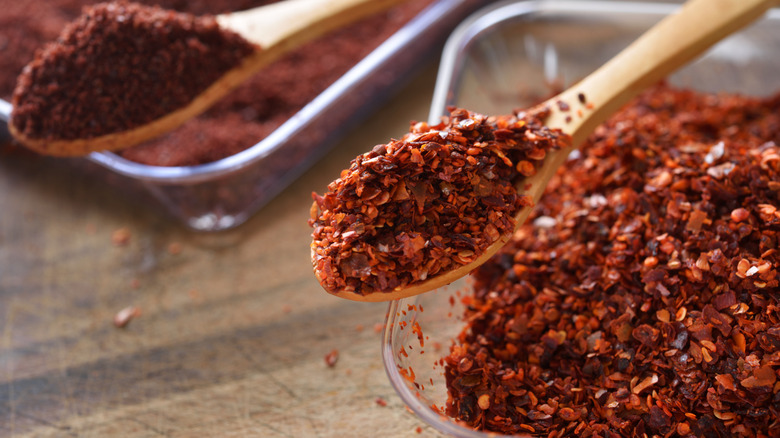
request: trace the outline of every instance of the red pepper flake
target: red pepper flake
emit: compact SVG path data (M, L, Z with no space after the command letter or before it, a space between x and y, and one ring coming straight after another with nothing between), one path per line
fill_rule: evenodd
M181 253L182 249L182 247L180 243L176 242L173 242L168 245L168 253L172 255L177 255Z
M140 308L133 306L129 306L119 311L114 317L113 322L115 327L120 328L124 328L135 318L139 317L141 314Z
M355 158L338 179L331 183L324 195L313 194L314 205L309 223L313 227L312 264L320 284L329 292L350 291L359 294L390 291L428 279L471 262L502 235L512 232L516 226L513 216L520 209L533 203L528 197L519 195L515 186L527 175L534 174L536 163L544 158L548 149L568 146L571 139L558 131L545 128L540 120L546 115L489 117L459 109L452 109L450 116L435 126L417 122L404 137L376 147L371 151Z
M403 367L399 368L399 374L411 383L415 384L415 377L416 377L412 367L406 368L401 368Z
M780 181L780 94L766 99L724 94L701 94L660 85L639 96L597 130L553 180L526 224L520 227L506 247L472 274L473 290L462 295L465 326L442 359L448 394L446 414L474 429L510 435L531 433L535 436L713 436L780 437L780 299L778 278L780 230L776 181Z
M117 229L113 232L111 237L112 243L116 246L126 246L129 242L131 237L131 233L129 229L125 227Z
M424 337L421 326L420 326L419 322L415 320L412 326L412 332L417 335L420 345L420 347L424 347Z
M375 400L375 402L378 406L385 407L388 405L387 401L381 397L377 397Z
M694 210L690 215L689 219L686 225L686 229L695 233L700 231L703 225L709 222L707 215L705 212L698 210Z
M774 369L772 365L765 365L753 371L752 375L748 376L740 382L742 386L749 389L763 387L772 388L777 380L777 377Z
M324 356L324 360L327 366L330 367L334 367L338 361L339 357L339 352L337 349L333 349L328 353Z

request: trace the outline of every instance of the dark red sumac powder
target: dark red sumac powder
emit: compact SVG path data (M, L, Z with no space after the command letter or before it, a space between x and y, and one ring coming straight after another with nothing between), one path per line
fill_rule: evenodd
M522 207L533 204L533 200L518 194L515 184L524 177L532 175L549 149L566 145L568 137L542 126L538 119L511 116L489 117L458 109L436 126L418 122L403 138L381 145L355 159L323 196L316 195L310 223L314 228L312 245L314 270L322 286L330 292L347 291L359 294L386 292L433 277L473 261L503 234L511 233L515 226L514 214Z
M13 96L14 111L11 121L17 130L29 138L70 140L95 137L138 127L184 106L221 76L255 51L256 47L236 34L220 28L212 15L202 17L126 2L110 2L85 8L83 15L66 27L56 42L46 45L20 75Z
M780 96L762 100L730 95L711 95L660 87L643 94L595 132L576 160L568 162L554 178L530 219L500 253L474 273L474 293L464 297L467 324L444 360L449 397L446 410L449 415L479 430L548 437L647 437L651 436L780 437L780 295L778 291L780 209Z
M285 122L433 0L406 2L389 10L330 33L291 52L262 70L203 114L168 134L120 152L123 157L144 164L168 166L187 166L211 162L234 154L254 145ZM24 65L32 61L34 50L55 39L67 23L77 18L82 6L95 3L89 0L40 0L25 2L0 0L0 95L9 100L16 80ZM242 10L275 2L271 0L143 0L139 3L200 15Z

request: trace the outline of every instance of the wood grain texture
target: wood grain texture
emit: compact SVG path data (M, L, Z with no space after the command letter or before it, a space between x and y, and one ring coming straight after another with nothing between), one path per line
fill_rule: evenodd
M337 149L239 229L217 234L191 233L147 206L127 199L66 160L40 157L5 146L0 151L0 436L157 437L243 436L286 437L439 436L404 408L386 378L380 359L380 336L373 327L384 320L386 303L355 303L328 295L316 283L309 261L310 230L307 225L312 191L321 191L355 155L406 131L410 119L426 119L435 72L433 64L381 111L341 142ZM122 330L113 326L113 316L130 304L143 313ZM112 233L125 227L131 235L124 247L112 243ZM327 367L323 357L334 348L341 353L335 367ZM376 403L377 397L387 401L387 407Z

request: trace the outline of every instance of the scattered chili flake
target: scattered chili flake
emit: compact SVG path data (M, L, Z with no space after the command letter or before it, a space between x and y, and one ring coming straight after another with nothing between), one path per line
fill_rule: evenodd
M777 246L780 239L780 194L773 183L780 180L780 94L764 99L725 94L703 94L660 85L641 95L595 131L576 158L569 161L551 182L535 211L504 249L473 273L473 292L462 295L466 325L443 360L448 393L446 414L476 429L507 434L531 433L535 436L709 436L780 437L780 305Z
M221 28L213 16L197 16L129 2L117 1L85 7L82 16L67 26L57 40L37 52L34 60L22 71L12 98L14 109L11 122L18 131L31 138L42 139L74 139L94 137L138 127L184 106L226 72L239 65L241 61L256 50L256 46L234 33Z
M181 253L182 249L182 245L177 242L173 242L169 244L167 249L169 254L173 255L177 255Z
M111 238L114 245L119 246L124 246L128 244L130 240L131 236L131 231L127 228L123 227L115 230L112 234Z
M128 306L117 313L114 317L113 322L115 327L120 328L125 328L129 324L131 320L141 315L141 311L140 308L133 306Z
M339 352L337 349L333 349L328 353L324 356L324 360L327 366L330 367L334 367L336 364L339 358Z
M338 179L331 183L324 195L313 194L314 202L309 223L313 227L312 260L315 273L322 286L329 292L350 291L359 294L391 291L435 276L471 262L502 235L513 232L515 225L513 215L521 208L532 204L531 198L519 195L515 186L541 162L548 149L568 145L569 137L543 126L539 118L518 115L489 117L459 109L451 109L451 114L436 126L417 122L404 137L375 147L371 151L357 157Z
M381 397L377 397L375 400L375 402L378 406L385 407L388 405L387 401Z

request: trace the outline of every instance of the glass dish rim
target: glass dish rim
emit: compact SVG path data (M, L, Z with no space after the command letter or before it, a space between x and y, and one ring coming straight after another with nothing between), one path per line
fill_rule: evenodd
M246 149L238 153L213 162L190 166L155 166L130 161L112 152L92 152L83 158L122 175L146 182L174 184L190 184L206 182L228 175L255 164L283 146L286 140L302 130L310 122L358 83L363 80L386 61L412 42L427 26L431 25L450 8L454 8L466 0L435 0L394 33L289 119L260 141ZM0 99L0 120L9 122L12 106L10 102Z
M612 13L627 13L652 16L664 16L674 13L681 5L680 3L631 1L619 2L604 0L587 1L567 0L552 2L541 0L506 0L483 8L475 12L454 29L444 46L435 85L429 116L429 123L438 123L453 96L450 92L457 78L456 71L462 60L465 47L482 33L500 22L513 19L532 12L574 12L591 14ZM402 400L420 419L440 432L459 438L495 438L503 435L469 429L457 424L454 420L435 411L420 401L404 382L404 378L398 371L393 355L394 348L392 336L399 310L407 303L417 303L419 296L390 301L388 306L382 338L381 353L384 368L391 385ZM764 19L780 20L780 8L773 8L766 14Z
M463 50L468 43L493 26L502 21L515 18L533 12L570 12L596 15L607 12L612 13L626 13L663 16L673 13L681 4L657 2L596 0L592 1L564 0L550 2L543 0L505 0L477 11L461 23L452 33L445 44L436 80L429 117L429 123L436 123L443 114L452 96L449 93L455 79L456 68L462 59Z

